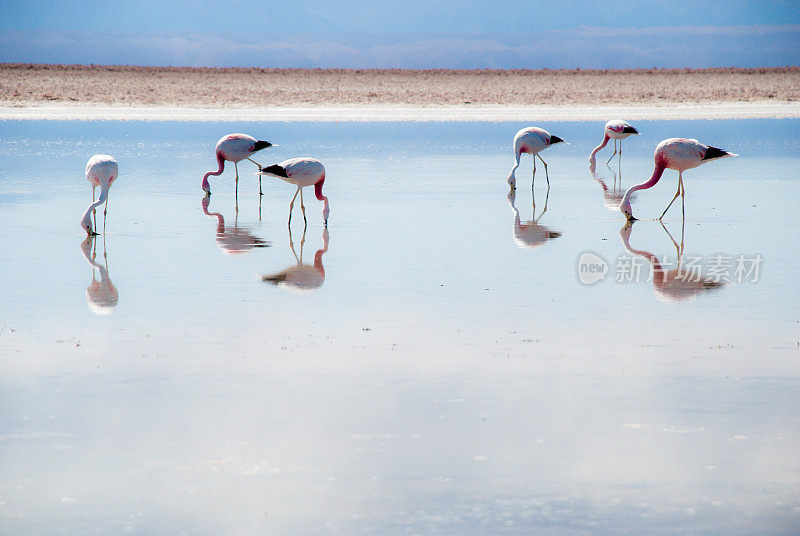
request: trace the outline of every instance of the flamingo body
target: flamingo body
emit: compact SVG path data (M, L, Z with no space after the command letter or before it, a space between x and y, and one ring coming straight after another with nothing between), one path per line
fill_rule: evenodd
M734 157L738 155L721 149L703 144L694 139L674 138L662 140L657 146L654 153L654 172L649 180L633 186L627 190L620 204L620 210L630 220L635 219L632 214L630 199L634 192L653 187L660 179L665 169L673 169L679 171L679 181L678 190L673 199L673 203L676 197L685 194L682 181L682 172L696 167L709 161L727 157ZM672 203L670 202L661 217L667 212Z
M86 178L92 184L93 190L93 201L88 207L81 220L81 225L88 235L97 234L93 226L91 218L92 213L100 204L107 203L108 195L110 187L116 179L118 175L118 165L116 161L113 157L108 155L99 154L93 156L88 160L85 171ZM101 193L98 201L94 201L94 190L98 185L101 189Z
M208 181L208 176L218 176L224 171L224 162L229 161L235 164L250 157L256 152L271 146L270 142L258 140L248 135L239 133L234 133L222 137L217 143L215 149L215 153L218 163L218 170L208 172L204 175L202 185L203 190L210 194L210 185ZM237 187L238 185L238 168L237 166L236 175Z
M621 141L626 138L639 132L626 121L617 119L607 121L604 127L604 137L602 142L592 152L589 159L592 166L595 166L595 156L608 142L611 139L615 140L615 148L614 152L609 159L607 163L617 154L616 141L620 140L620 148L619 153L621 157L622 149Z
M512 189L516 188L516 182L515 173L520 164L520 158L522 153L529 153L534 159L542 151L556 143L563 142L561 138L552 135L543 129L536 127L527 127L518 131L514 138L513 147L515 158L515 164L507 180L508 183ZM534 170L535 168L535 159L534 161Z
M324 202L323 215L326 226L330 211L328 198L322 194L322 187L326 178L324 165L318 160L306 157L300 157L287 160L277 164L262 169L260 173L276 177L297 186L296 198L298 191L301 196L301 206L305 218L304 208L302 198L302 188L314 185L317 199ZM290 206L290 222L291 220L291 210L293 206L294 197Z

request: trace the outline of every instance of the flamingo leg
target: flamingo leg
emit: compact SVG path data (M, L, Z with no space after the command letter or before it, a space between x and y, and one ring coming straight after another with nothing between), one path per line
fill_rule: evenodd
M608 164L611 160L617 153L617 141L615 138L614 143L614 153L612 153L611 157L607 160L606 165L608 165Z
M541 156L537 154L538 157L542 162L545 168L547 182L548 188L549 190L549 178L548 174L547 163L543 160Z
M104 233L105 235L105 231L107 216L107 207L109 195L106 198L106 201L104 205L104 209L103 213L104 217Z
M95 201L96 190L96 186L92 186L92 203L96 202ZM96 227L96 209L93 210L94 223L93 224L95 229Z
M545 202L543 210L539 216L539 217L534 220L534 221L538 221L544 214L547 210L549 197L549 194L550 188L548 183L548 189L547 187ZM534 216L535 218L535 214L534 212Z
M249 157L246 157L246 159L252 162L258 166L260 172L262 170L262 166L253 160ZM263 195L261 183L261 179L262 177L263 176L259 175L259 195Z
M685 205L684 201L685 197L685 188L682 182L682 174L683 173L679 172L679 187L681 192L682 208L682 217L685 221Z
M532 192L533 190L535 181L536 165L536 157L534 154L533 159L533 163L532 182Z
M659 218L659 222L661 220L679 195L681 195L682 185L682 181L680 177L680 171L679 173L679 180L678 189L675 195L662 214Z
M305 212L305 208L303 200L303 196L302 189L300 189L301 206L301 210L303 215L304 221L304 231L306 226L307 228L307 221Z
M290 210L288 222L288 226L290 227L292 215L293 205L298 194L301 190L302 189L298 186L297 190L295 194L290 203Z

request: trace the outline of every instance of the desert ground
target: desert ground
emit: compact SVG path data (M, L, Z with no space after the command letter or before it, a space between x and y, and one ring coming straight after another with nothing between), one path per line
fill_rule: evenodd
M225 112L245 111L241 117L258 116L258 110L269 110L286 119L304 119L303 113L286 115L286 108L301 110L340 109L328 119L356 115L363 109L417 110L408 116L426 118L425 108L456 112L457 118L506 119L518 116L525 109L577 109L578 116L588 118L595 109L602 115L626 108L661 110L661 114L645 113L638 115L661 117L666 113L682 113L689 118L718 109L708 117L738 117L755 116L796 116L800 111L800 67L743 69L543 70L418 70L195 68L13 64L0 65L0 117L11 118L22 109L31 110L27 117L73 117L93 111L87 118L107 117L123 118L120 113L150 119L154 111L170 109L169 116L180 116L190 109L197 119L224 117Z

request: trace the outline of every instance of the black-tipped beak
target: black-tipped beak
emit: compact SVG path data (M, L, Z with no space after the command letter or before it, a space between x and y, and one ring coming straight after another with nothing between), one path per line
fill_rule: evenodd
M555 144L560 142L564 142L564 140L557 136L551 135L550 138L550 145Z
M626 214L627 221L630 223L637 221L637 217L636 219L632 214Z
M254 151L258 151L272 146L271 142L266 141L258 140L260 141L256 141L254 149Z

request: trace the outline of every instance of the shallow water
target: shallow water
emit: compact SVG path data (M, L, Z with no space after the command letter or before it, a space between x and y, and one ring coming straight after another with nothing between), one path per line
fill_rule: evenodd
M530 188L531 160L524 154L515 198L507 197L511 139L522 123L290 123L0 122L0 209L3 213L0 333L0 525L4 534L630 534L794 534L800 521L800 321L795 274L800 176L800 120L636 122L643 136L626 139L621 166L606 167L607 147L593 176L585 161L603 126L593 122L540 125L570 142L544 151L552 188L537 167L535 223ZM279 145L253 157L263 165L304 154L326 164L331 213L327 236L321 224L321 204L306 190L307 232L297 202L290 236L286 224L293 186L265 177L260 201L252 163L240 164L239 211L235 211L233 168L211 179L213 195L204 207L200 177L214 166L212 147L221 134L244 131ZM673 206L664 223L641 221L628 230L614 204L614 181L624 189L650 177L654 144L671 136L693 137L743 155L686 172L686 222L682 233L680 205ZM93 153L112 153L120 164L120 179L112 186L105 235L87 243L78 222L92 195L82 170ZM656 218L675 192L678 174L669 170L656 187L639 193L633 207L638 217ZM684 267L692 260L705 271L699 284L679 283L650 271L654 261L673 269L682 237ZM578 260L607 267L605 278L590 286Z

